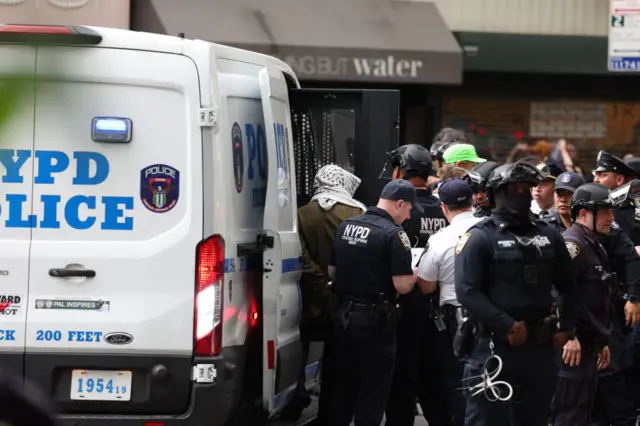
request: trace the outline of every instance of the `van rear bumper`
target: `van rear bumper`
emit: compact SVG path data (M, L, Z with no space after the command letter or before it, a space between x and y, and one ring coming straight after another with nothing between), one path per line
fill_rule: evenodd
M201 363L214 364L217 372L216 382L212 384L201 384L193 382L190 402L187 411L180 415L171 416L167 415L86 415L78 414L58 416L61 426L142 426L146 423L156 422L165 426L222 426L228 421L239 403L241 395L245 352L243 347L223 348L221 356L214 358L208 358L196 361Z

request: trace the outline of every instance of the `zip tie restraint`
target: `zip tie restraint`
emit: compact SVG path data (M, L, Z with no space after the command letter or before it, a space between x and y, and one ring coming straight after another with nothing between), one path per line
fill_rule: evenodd
M470 380L481 379L481 382L471 387L464 387L460 389L467 390L474 396L484 393L485 398L490 402L503 401L509 401L513 395L513 388L507 381L496 381L497 378L502 371L503 363L502 358L494 353L494 343L490 339L489 344L491 354L484 363L484 372L480 375L467 378L462 380L463 383ZM492 360L496 361L498 365L492 372L487 371L488 365ZM502 397L501 387L507 390L507 395Z

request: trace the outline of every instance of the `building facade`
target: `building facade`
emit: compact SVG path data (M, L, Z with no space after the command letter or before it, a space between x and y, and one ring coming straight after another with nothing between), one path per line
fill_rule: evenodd
M232 2L151 0L0 0L0 21L42 23L72 22L186 36L242 47L279 57L291 65L305 87L374 88L392 88L401 90L401 142L430 144L432 137L443 126L464 128L484 155L501 160L517 141L545 139L553 143L564 137L577 147L585 166L592 162L597 149L608 149L620 155L630 152L640 155L640 89L636 86L637 75L610 73L607 69L607 37L609 25L609 0L348 0L269 0L236 0Z

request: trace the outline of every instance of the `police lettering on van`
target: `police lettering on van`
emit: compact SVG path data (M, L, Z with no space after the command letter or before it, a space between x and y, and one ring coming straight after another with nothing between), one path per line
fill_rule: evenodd
M27 161L33 161L32 152L27 150L0 149L0 162L6 170L6 174L1 178L6 192L0 213L4 219L4 226L8 228L41 228L58 229L62 227L61 220L70 227L79 230L85 230L98 226L102 230L125 230L130 231L134 229L134 218L131 211L135 208L133 196L98 196L76 195L64 200L58 194L43 194L34 203L41 203L43 207L40 217L34 214L26 215L31 205L27 201L27 194L12 193L11 184L23 184L25 178L21 172ZM108 179L111 165L105 156L97 152L76 151L71 154L75 164L75 174L70 183L75 186L93 186L102 184ZM37 185L53 185L56 181L57 175L68 169L71 164L70 155L61 151L36 150L33 157L38 160L33 183ZM101 223L97 224L97 209L102 209L103 214ZM58 207L61 203L64 207L62 217L58 217ZM81 209L90 211L88 215L80 215Z
M252 198L252 207L264 207L265 203L266 195L267 167L267 155L266 138L262 124L254 125L250 123L245 123L245 132L248 150L247 179L253 182L257 177L263 182L260 186L253 189ZM240 180L240 189L238 192L242 191L243 185L241 176ZM234 160L234 166L237 164ZM239 187L236 183L236 189Z

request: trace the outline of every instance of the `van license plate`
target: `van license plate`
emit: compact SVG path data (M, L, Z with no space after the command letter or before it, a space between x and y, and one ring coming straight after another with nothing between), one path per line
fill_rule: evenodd
M90 400L113 401L130 401L131 397L131 389L132 375L131 371L82 370L72 370L70 400Z

